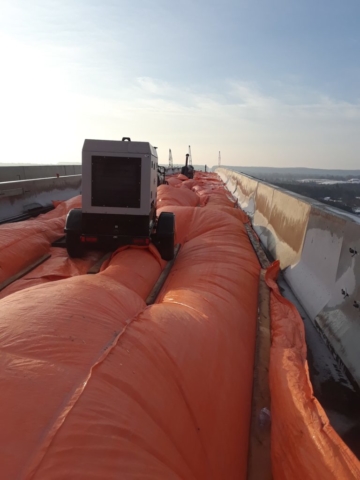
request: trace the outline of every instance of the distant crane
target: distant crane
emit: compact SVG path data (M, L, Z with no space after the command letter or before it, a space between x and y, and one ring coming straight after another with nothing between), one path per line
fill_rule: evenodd
M192 165L192 158L191 151L191 147L189 144L189 153L188 151L189 157L189 163L187 164Z
M221 153L219 150L218 161L218 166L221 166Z
M171 149L169 149L169 167L172 168L173 166L173 159Z

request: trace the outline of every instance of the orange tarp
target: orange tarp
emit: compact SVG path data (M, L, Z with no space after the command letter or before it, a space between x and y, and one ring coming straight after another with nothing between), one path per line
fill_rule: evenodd
M90 268L103 254L99 252L88 252L84 258L78 259L70 259L65 248L54 248L52 247L48 250L51 255L50 259L43 263L23 277L11 284L0 292L0 299L17 291L25 289L40 284L63 279L78 275L86 274Z
M0 401L0 460L2 479L112 479L125 478L211 480L246 478L258 288L259 265L244 228L249 218L241 211L217 175L196 173L193 180L174 176L176 186L164 185L158 188L158 211L173 211L176 216L176 242L183 244L179 255L155 305L146 308L145 301L165 264L155 248L121 248L102 266L101 273L91 276L83 275L100 255L92 253L82 260L68 260L65 250L50 248L51 242L61 236L67 210L81 204L80 197L58 204L55 210L30 221L0 227L0 271L3 279L13 275L47 251L52 252L52 258L4 290L0 302L1 394ZM302 321L293 305L281 296L274 280L277 270L275 265L266 274L271 291L272 341L270 371L272 430L272 467L274 480L341 479L360 479L359 463L331 427L322 408L314 398L307 371L306 352Z
M185 206L196 206L199 201L198 197L195 193L188 189L181 189L175 188L169 185L159 185L158 190L157 208L168 207L176 205Z
M326 415L318 401L314 398L308 372L304 326L298 311L291 302L282 297L275 281L279 267L278 261L267 270L266 281L271 290L271 310L272 342L270 356L270 379L272 424L271 435L273 476L275 480L355 480L360 478L360 465L357 459L332 428Z
M23 269L48 252L52 242L63 235L65 220L67 214L70 209L81 206L81 197L75 197L65 202L58 202L55 209L45 214L39 216L33 219L22 222L6 224L0 226L0 284Z
M5 478L61 479L66 478L103 479L120 478L185 478L190 479L245 478L251 402L251 391L256 321L259 266L243 226L241 212L231 214L209 208L175 207L179 238L184 244L157 304L146 309L144 300L157 279L163 265L155 249L122 248L104 265L101 273L94 276L79 276L26 289L2 299L0 315L3 372L0 381L2 387L0 444L8 445L0 460Z

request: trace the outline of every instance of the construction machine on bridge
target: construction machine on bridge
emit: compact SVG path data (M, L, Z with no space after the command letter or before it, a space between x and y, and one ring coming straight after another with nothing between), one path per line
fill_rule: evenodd
M121 141L95 140L85 140L82 152L82 209L71 209L67 216L65 227L67 251L70 257L81 257L86 249L93 248L105 250L113 250L123 245L148 246L151 242L156 246L163 260L171 260L174 255L175 217L173 213L163 212L157 217L156 210L157 185L165 182L165 175L159 168L156 148L147 142L136 142L125 136Z

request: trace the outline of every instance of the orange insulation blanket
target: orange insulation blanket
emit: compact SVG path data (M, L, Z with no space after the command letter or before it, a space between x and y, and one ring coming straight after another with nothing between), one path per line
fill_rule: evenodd
M22 222L6 224L0 226L0 284L23 269L28 266L44 254L48 253L51 243L63 235L65 220L67 214L70 209L80 207L81 205L81 197L77 196L65 202L58 203L55 209L34 219L29 220Z
M156 305L146 308L144 300L157 280L164 265L155 249L121 248L103 267L101 273L93 276L83 275L45 283L10 294L0 301L1 385L0 416L0 464L3 478L62 479L66 478L87 479L149 478L158 479L246 479L246 473L257 306L259 266L243 225L243 213L227 206L198 208L193 206L199 197L188 188L173 188L175 207L170 207L170 187L165 190L166 208L176 212L177 238L183 246Z
M51 258L34 269L27 274L0 291L0 299L15 292L40 284L63 279L78 275L85 274L97 260L103 256L103 253L97 252L88 252L84 258L78 259L70 259L65 248L55 248L51 247L46 250L51 254ZM36 260L37 256L31 260ZM27 263L26 259L24 263Z
M158 188L158 211L173 211L176 216L176 241L182 248L155 305L146 308L145 301L165 265L155 248L121 248L103 265L98 275L83 275L100 256L92 252L83 260L70 260L64 250L50 247L51 242L61 236L67 211L82 202L79 197L57 205L56 209L33 220L0 227L0 282L10 277L48 251L53 255L50 259L0 293L0 423L0 478L48 480L78 479L95 480L129 479L236 480L247 478L247 461L260 267L244 228L249 218L240 209L217 175L196 173L192 181L181 175L169 176L169 184ZM359 462L332 429L323 410L313 396L307 370L303 325L295 307L281 296L275 281L277 264L267 271L267 282L271 290L272 345L270 362L272 467L274 480L360 479Z
M293 304L280 295L276 280L279 265L277 261L267 270L266 281L271 290L271 298L270 302L272 329L272 341L270 357L270 379L272 426L271 434L273 475L275 480L353 480L360 479L360 466L359 461L333 430L325 413L318 401L314 398L307 365L305 335L302 319Z

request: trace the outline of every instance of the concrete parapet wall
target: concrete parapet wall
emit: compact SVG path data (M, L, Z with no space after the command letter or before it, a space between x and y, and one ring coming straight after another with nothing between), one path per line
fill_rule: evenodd
M51 178L5 182L0 182L0 220L5 220L9 218L21 215L25 212L32 206L36 205L44 207L52 205L52 201L61 200L66 200L81 193L82 175L72 175L68 176Z
M33 179L55 177L58 175L61 176L78 175L82 173L82 168L81 163L77 165L43 165L21 166L0 166L0 183L3 182Z
M311 199L293 193L227 169L220 168L215 170L227 184L228 188L238 200L240 205L251 217L253 225L263 244L275 259L279 260L286 279L305 310L351 373L356 381L360 383L360 217L346 213Z

